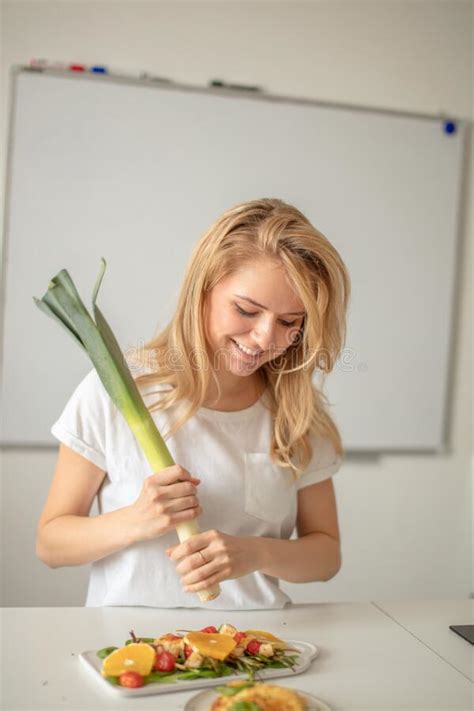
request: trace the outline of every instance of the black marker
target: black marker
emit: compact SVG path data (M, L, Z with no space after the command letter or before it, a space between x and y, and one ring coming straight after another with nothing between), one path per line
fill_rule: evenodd
M149 81L151 82L164 83L170 84L174 82L171 79L159 76L152 75L147 72L143 72L139 75L139 79Z
M261 92L262 88L254 85L247 85L233 84L225 82L221 80L210 80L208 86L215 88L221 88L239 91Z

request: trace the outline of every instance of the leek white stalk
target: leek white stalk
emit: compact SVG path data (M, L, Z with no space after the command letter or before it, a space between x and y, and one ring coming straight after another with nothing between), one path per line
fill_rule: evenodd
M100 273L94 288L92 299L93 319L82 301L72 279L66 269L62 269L50 282L47 291L41 300L34 298L36 305L46 314L61 324L87 354L92 362L108 394L124 417L142 449L153 472L158 471L175 463L144 402L129 369L116 338L96 303L99 290L106 267L106 261L102 259ZM197 522L193 521L179 524L176 528L180 543L200 532ZM210 589L197 593L203 602L212 600L220 594L220 587L216 585Z

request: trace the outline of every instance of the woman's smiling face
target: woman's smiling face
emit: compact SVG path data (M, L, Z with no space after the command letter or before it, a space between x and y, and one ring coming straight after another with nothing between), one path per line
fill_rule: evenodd
M206 333L213 365L216 370L224 369L237 375L246 376L251 374L265 363L275 358L287 349L297 337L305 312L304 305L294 290L281 263L269 260L261 260L241 268L219 281L207 295Z

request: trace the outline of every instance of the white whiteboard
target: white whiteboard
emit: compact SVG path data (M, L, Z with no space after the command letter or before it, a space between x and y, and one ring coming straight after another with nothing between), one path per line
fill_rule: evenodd
M464 125L448 136L440 119L393 114L182 86L150 86L140 82L22 70L15 72L15 96L9 156L2 365L3 396L2 443L8 445L55 444L49 430L90 363L64 331L35 307L32 296L42 297L52 276L67 267L88 304L102 255L109 262L99 301L124 350L148 338L171 317L186 262L196 241L223 210L243 200L275 196L296 205L334 243L349 268L353 288L346 348L325 388L348 451L437 450L444 448L451 353Z

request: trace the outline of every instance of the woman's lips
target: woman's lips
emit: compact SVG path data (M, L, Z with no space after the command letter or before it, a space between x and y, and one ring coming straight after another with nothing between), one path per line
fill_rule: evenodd
M254 356L249 355L241 350L236 344L236 343L231 337L231 341L235 352L237 352L242 359L248 362L253 362L258 361L263 352L261 352L258 354Z

